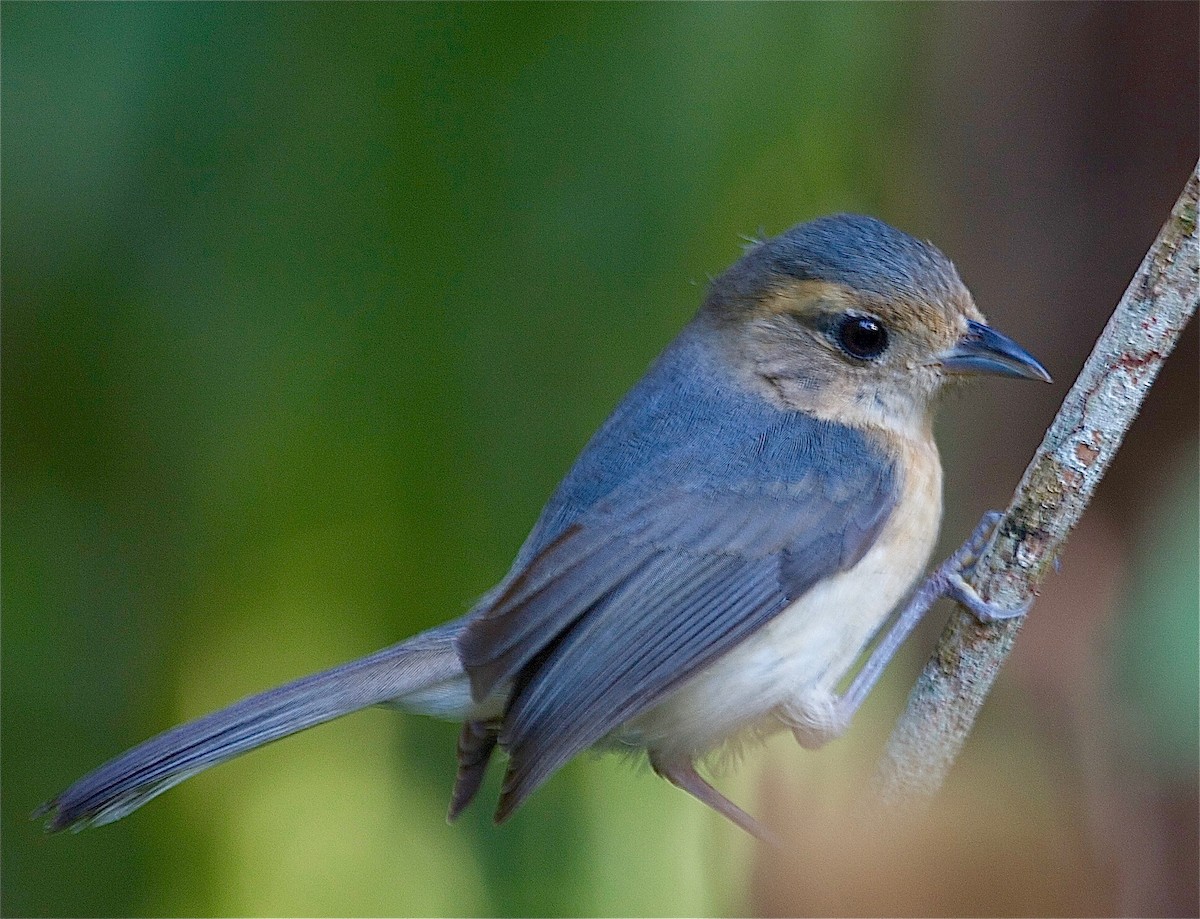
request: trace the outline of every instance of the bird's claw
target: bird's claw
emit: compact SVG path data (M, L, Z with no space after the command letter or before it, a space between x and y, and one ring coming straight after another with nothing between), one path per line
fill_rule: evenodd
M984 600L972 586L965 579L960 570L955 569L946 571L946 591L948 595L965 607L981 622L986 624L1002 620L1015 618L1025 615L1034 603L1032 597L1019 607L1004 607Z
M980 622L989 623L1018 617L1026 614L1032 606L1032 598L1017 608L1004 607L985 601L965 578L963 573L971 571L991 539L1004 514L998 511L988 511L983 517L973 533L948 561L943 569L945 592L973 613Z

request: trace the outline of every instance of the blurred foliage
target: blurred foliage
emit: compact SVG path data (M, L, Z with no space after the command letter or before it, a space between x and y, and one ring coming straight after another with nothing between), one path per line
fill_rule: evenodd
M846 740L812 757L782 738L720 783L733 797L794 834L793 863L754 866L744 837L667 784L614 759L583 757L560 772L502 829L490 825L498 774L456 826L443 822L453 774L456 727L379 710L334 722L193 779L126 820L73 837L45 838L28 812L90 768L159 730L276 683L368 652L461 612L503 573L548 494L592 431L699 303L705 281L739 255L741 237L839 209L868 211L919 231L930 198L913 189L917 97L930 66L918 39L931 17L957 17L960 7L889 4L4 4L0 5L0 277L3 287L3 473L0 908L8 915L314 914L706 915L801 902L835 911L861 887L892 903L902 887L887 870L861 878L862 845L842 829L912 674L894 667ZM1007 672L947 789L951 815L926 837L881 849L880 861L912 859L943 875L945 852L987 860L1014 852L1064 892L1097 883L1069 768L1073 741ZM1149 507L1132 562L1130 599L1108 658L1128 717L1127 750L1139 768L1194 779L1197 754L1197 493L1194 454ZM961 904L1010 904L986 880L1013 888L1013 912L1088 910L968 861ZM952 477L969 478L951 438L974 444L994 417L972 409L942 425ZM947 547L987 500L970 477L971 501L951 502ZM768 759L786 762L787 786L758 779ZM1046 303L1018 303L1039 330ZM1039 134L1015 158L1041 155Z
M704 280L737 257L740 236L842 208L904 220L905 128L917 8L886 5L3 4L3 907L6 914L696 914L745 911L745 864L713 853L743 842L691 800L618 762L584 759L564 770L503 830L489 824L497 777L456 827L442 820L454 768L454 728L374 711L313 731L196 779L126 821L72 838L43 838L29 810L84 772L149 734L275 682L358 655L461 612L503 572L545 497L595 426L699 302Z
M1200 620L1200 484L1197 480L1200 451L1193 447L1174 468L1161 469L1165 487L1141 532L1126 617L1122 619L1114 646L1118 697L1124 706L1122 727L1125 752L1131 761L1166 772L1168 778L1183 785L1194 784L1200 753Z

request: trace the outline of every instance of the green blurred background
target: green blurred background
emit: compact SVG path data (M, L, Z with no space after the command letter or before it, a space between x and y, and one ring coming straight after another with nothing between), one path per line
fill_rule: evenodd
M1197 541L1195 328L1170 364L1027 630L939 810L924 828L865 841L846 818L935 631L925 630L847 738L816 755L775 742L719 784L790 837L786 852L764 854L667 784L617 761L583 758L562 771L503 829L489 824L498 776L457 826L444 823L457 728L374 710L304 734L194 779L123 822L76 836L44 837L28 812L84 772L150 734L272 684L359 655L460 613L503 573L545 498L594 428L697 306L707 280L738 256L741 236L837 210L869 211L936 241L957 260L985 312L1044 359L1058 381L1041 391L989 383L947 407L941 433L948 470L947 549L1006 496L1196 159L1196 5L1045 5L769 4L2 4L3 539L2 903L5 915L154 915L1066 913L1196 914Z

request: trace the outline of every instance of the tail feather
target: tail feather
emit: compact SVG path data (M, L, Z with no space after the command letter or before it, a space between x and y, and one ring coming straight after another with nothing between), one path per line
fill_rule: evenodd
M226 708L160 734L104 764L40 808L33 816L46 818L48 831L77 830L118 820L166 790L205 769L299 731L376 704L393 703L405 708L408 695L414 710L446 715L469 703L468 684L453 643L462 625L455 621L368 656L245 699Z

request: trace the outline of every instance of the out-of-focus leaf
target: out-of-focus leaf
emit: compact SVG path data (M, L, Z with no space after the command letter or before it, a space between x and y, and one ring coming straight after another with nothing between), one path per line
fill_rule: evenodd
M1193 780L1200 755L1200 700L1197 689L1200 684L1200 484L1196 478L1200 454L1193 451L1162 471L1164 487L1143 528L1135 564L1127 615L1120 620L1121 630L1113 648L1117 656L1118 689L1128 717L1124 719L1128 752L1151 769Z

